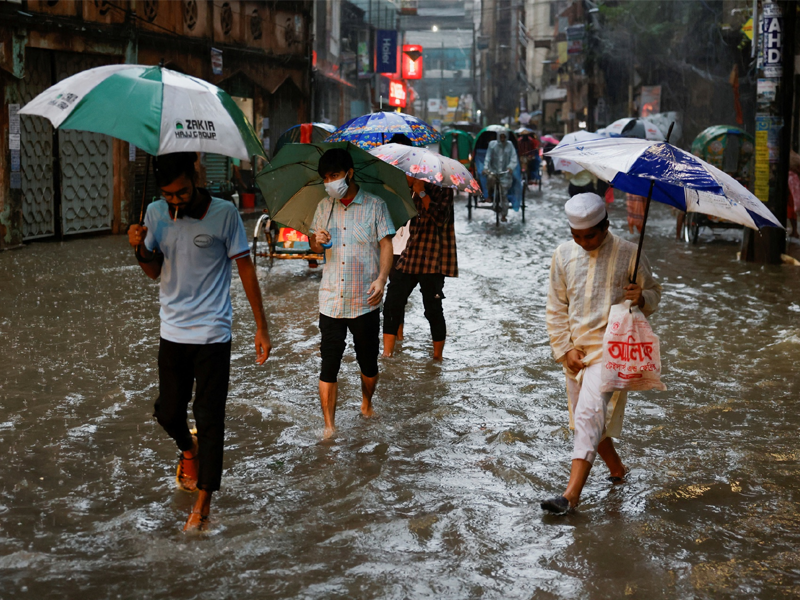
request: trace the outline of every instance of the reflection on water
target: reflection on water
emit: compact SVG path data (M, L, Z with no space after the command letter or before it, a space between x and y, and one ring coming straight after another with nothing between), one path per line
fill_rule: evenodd
M600 463L590 478L579 513L565 518L542 516L537 500L561 491L568 476L570 449L563 378L551 359L543 319L550 255L568 233L561 212L564 190L558 182L530 201L526 225L515 215L499 230L485 210L468 223L463 199L456 209L461 277L447 282L448 343L443 364L429 362L429 334L419 295L413 295L398 355L382 362L376 408L381 418L365 421L359 414L357 363L349 350L342 369L336 443L320 444L322 421L316 394L318 370L317 290L321 273L291 260L260 273L269 309L274 352L266 367L254 366L252 318L240 283L234 281L234 351L227 426L226 469L210 535L189 539L180 532L193 497L174 490L175 447L150 417L156 390L157 287L139 271L123 236L33 244L23 251L0 254L0 390L0 450L3 454L0 506L0 598L445 598L796 597L800 591L798 484L797 354L800 349L800 284L797 270L738 263L735 231L693 247L673 241L670 210L655 205L646 250L665 290L661 310L651 321L661 337L668 391L632 394L619 453L633 469L628 485L610 486ZM616 232L625 223L622 201L611 210Z

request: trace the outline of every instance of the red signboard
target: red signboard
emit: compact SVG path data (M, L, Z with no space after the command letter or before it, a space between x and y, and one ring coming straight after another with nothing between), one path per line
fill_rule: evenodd
M405 81L400 80L391 80L389 83L389 106L405 108L407 104L406 99L407 93Z
M402 75L403 79L421 79L423 70L423 48L419 45L404 45L402 55Z

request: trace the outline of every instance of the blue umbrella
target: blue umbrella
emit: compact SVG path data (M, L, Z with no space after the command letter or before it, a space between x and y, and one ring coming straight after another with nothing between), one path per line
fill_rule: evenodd
M340 142L347 141L367 150L388 143L395 133L402 133L409 138L414 146L424 146L438 142L443 139L443 135L425 122L413 116L404 113L394 112L378 112L361 116L351 120L340 127L327 138L324 142Z
M762 227L783 227L780 222L760 200L732 177L699 158L665 142L628 138L610 138L578 142L557 148L545 153L549 156L573 161L599 178L626 192L647 197L644 223L642 227L639 244L640 253L651 198L686 212L697 212L722 218L757 230Z

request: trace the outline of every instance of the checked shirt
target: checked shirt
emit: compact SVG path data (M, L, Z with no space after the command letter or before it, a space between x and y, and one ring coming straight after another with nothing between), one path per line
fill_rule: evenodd
M326 250L326 259L319 293L320 313L333 318L352 319L378 309L367 302L369 286L379 277L380 252L379 243L384 237L396 234L387 206L383 200L360 189L351 203L346 207L339 201L329 197L320 202L316 210L310 229L312 233L324 229L330 233L333 246Z
M425 184L425 191L430 197L429 208L425 209L422 199L415 193L413 197L418 214L411 222L409 228L409 239L405 249L394 268L406 274L440 274L450 277L458 277L458 269L454 222L453 201L454 193L452 189L444 188L431 184Z

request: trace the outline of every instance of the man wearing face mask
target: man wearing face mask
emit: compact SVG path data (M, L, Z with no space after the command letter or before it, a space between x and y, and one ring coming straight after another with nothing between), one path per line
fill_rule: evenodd
M129 240L141 268L152 279L160 278L161 328L158 358L159 396L155 403L154 417L180 448L177 482L180 489L200 493L183 531L206 529L212 493L220 488L223 462L224 420L230 368L232 312L230 293L232 266L234 259L256 321L255 347L257 365L267 360L271 347L262 299L242 220L232 203L210 196L206 190L196 186L195 153L164 154L156 159L156 181L164 199L151 203L146 213L145 226L134 225L129 228ZM187 410L196 383L193 411L198 434L192 435L187 425Z
M387 206L383 200L364 191L356 184L353 159L345 149L330 149L319 158L318 172L329 196L318 204L311 226L310 246L313 252L327 252L319 294L322 367L319 382L320 400L325 424L324 437L330 437L335 431L335 414L338 388L337 381L348 330L352 333L357 360L361 371L362 402L361 411L366 418L373 415L372 399L377 385L380 324L380 306L393 257L392 240L395 231Z

